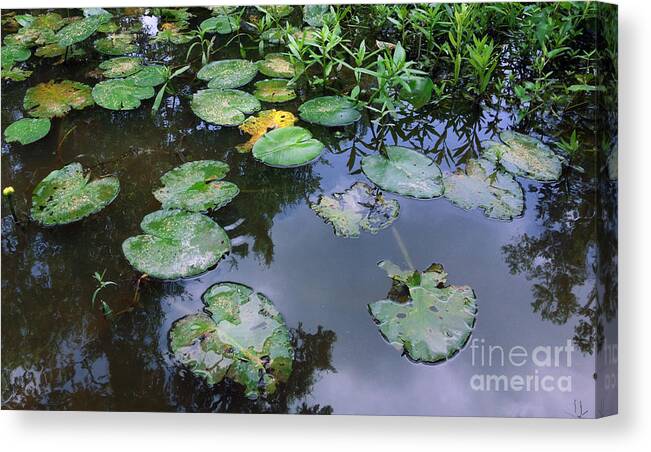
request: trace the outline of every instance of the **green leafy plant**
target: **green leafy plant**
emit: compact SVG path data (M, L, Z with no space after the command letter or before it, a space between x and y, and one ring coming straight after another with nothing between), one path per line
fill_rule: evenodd
M495 46L493 40L485 36L480 39L473 35L473 45L467 45L468 60L474 72L476 80L476 84L473 88L476 94L481 96L486 92L498 62L497 56L495 53Z
M161 87L156 95L151 111L154 115L159 109L163 99L165 93L174 94L174 90L172 89L170 84L171 80L181 75L190 69L190 64L177 69L173 72L169 67L165 67L165 76L166 80Z
M105 268L102 273L96 272L92 275L93 279L97 282L97 287L93 293L91 300L92 307L95 307L96 302L99 295L102 290L109 286L117 286L117 283L109 280L104 280L106 272ZM104 306L108 307L104 301L100 300L104 309Z

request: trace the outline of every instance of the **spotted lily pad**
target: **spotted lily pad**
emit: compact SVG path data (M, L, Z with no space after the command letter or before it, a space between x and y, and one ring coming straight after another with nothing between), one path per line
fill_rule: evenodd
M140 71L143 67L142 59L138 57L118 57L102 62L99 66L104 76L108 78L120 78L132 75Z
M324 21L335 16L334 12L331 11L329 5L321 4L323 5L313 4L303 6L303 20L308 24L313 27L321 27L324 25Z
M254 96L259 100L271 103L282 103L294 99L296 96L294 89L288 86L288 81L284 79L269 79L256 82L255 87Z
M325 126L332 127L343 126L352 124L361 118L361 114L355 107L354 103L344 97L336 96L325 96L312 99L302 104L299 108L299 116L304 120L308 122Z
M166 82L168 77L168 72L166 67L161 65L152 65L148 66L145 66L140 70L127 78L134 82L136 86L145 87L149 86L154 87L162 84Z
M227 378L244 386L246 396L252 399L275 393L278 383L287 381L291 373L294 356L290 335L282 316L268 298L246 286L234 283L220 283L210 287L202 296L205 307L203 312L186 316L174 323L169 334L170 349L177 360L212 386Z
M67 47L85 40L95 33L100 25L110 20L110 15L102 14L85 17L80 20L72 22L59 30L56 35L56 40L60 46Z
M78 221L101 210L111 203L118 195L120 188L119 180L115 177L106 177L90 181L88 176L84 176L82 165L74 162L58 170L53 171L37 185L32 195L32 202L31 215L34 220L43 225L49 226L66 224Z
M53 81L42 83L30 88L26 91L23 103L23 107L27 110L29 115L34 117L43 118L62 117L72 109L80 110L85 108L94 104L93 98L91 94L91 88L84 84L68 80L57 83Z
M202 273L219 262L222 257L230 251L230 241L225 231L215 222L203 214L177 210L161 210L145 215L140 226L145 234L130 237L123 242L122 249L126 258L135 269L154 278L167 280L193 276Z
M129 79L110 79L98 83L92 90L92 96L96 103L104 108L112 110L130 110L138 108L141 104L141 100L148 99L154 96L154 89L150 86L137 86L133 80Z
M350 188L342 193L335 193L331 196L322 195L316 203L311 205L312 209L322 218L333 226L336 235L344 237L358 237L363 229L374 234L391 225L397 218L399 214L399 203L395 200L386 200L379 191L362 182L357 182Z
M228 59L209 63L201 68L197 74L197 78L202 80L209 81L208 88L214 88L229 89L241 87L249 83L257 75L257 68L256 64L250 61L241 59Z
M257 9L270 15L278 19L287 16L293 12L293 6L289 5L265 5L263 6L256 6Z
M227 34L232 33L238 30L240 26L240 21L238 16L234 15L226 15L222 14L207 19L200 23L199 28L204 31L210 33Z
M23 81L30 77L33 71L25 70L16 67L12 67L7 69L3 68L2 67L1 74L2 79L8 80L19 81Z
M242 91L230 89L208 89L199 91L193 95L191 106L194 113L203 120L210 123L225 126L236 126L245 121L245 114L249 114L260 110L261 106L260 102L252 95Z
M27 47L9 45L8 46L4 46L0 49L1 61L1 68L9 68L13 66L16 62L20 62L25 61L31 56L31 52Z
M200 160L186 163L164 174L161 178L162 187L154 192L154 196L161 202L163 209L180 209L193 212L204 212L210 209L219 209L232 201L239 193L239 188L235 184L221 180L229 170L229 166L223 162L212 160Z
M271 129L293 126L298 119L290 112L272 109L259 112L256 116L249 116L238 128L251 136L247 142L235 147L241 152L248 152L252 150L254 144Z
M369 310L383 337L397 349L416 362L434 363L449 359L460 351L468 341L474 328L477 310L476 298L472 289L467 286L451 286L446 283L447 275L441 265L435 264L423 272L415 271L405 271L388 261L383 261L379 264L393 281L393 286L389 294L389 298L369 304Z
M362 169L365 174L374 184L387 191L410 197L422 199L429 199L443 195L443 183L441 170L432 159L413 149L389 145L386 149L386 155L376 154L364 157L361 162Z
M5 142L13 142L18 141L21 145L26 145L37 141L44 137L49 133L51 125L51 121L46 118L33 119L29 118L23 118L13 123L4 130Z
M498 169L489 161L482 159L477 160L471 159L466 166L465 172L458 171L445 177L444 182L445 191L444 196L456 205L464 209L469 210L476 208L481 208L487 217L496 219L509 220L521 215L524 208L524 195L521 187L511 174Z
M307 130L301 127L291 126L270 131L257 141L253 147L253 156L258 160L270 166L285 168L301 166L309 163L313 161L320 155L324 148L323 143L313 138L311 133Z
M134 41L134 35L129 33L120 33L118 34L110 34L106 37L95 40L94 45L95 49L102 54L116 56L135 52L138 48Z
M258 70L263 74L270 77L285 78L292 78L295 74L295 69L289 58L285 55L277 53L266 54L264 59L257 62Z
M544 182L558 180L562 170L562 160L546 145L537 139L517 132L507 131L500 134L501 143L490 141L483 143L482 157L494 162L498 162L505 169L512 174Z

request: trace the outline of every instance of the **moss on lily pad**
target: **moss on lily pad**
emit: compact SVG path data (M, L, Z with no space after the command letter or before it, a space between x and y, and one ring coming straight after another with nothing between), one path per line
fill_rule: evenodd
M118 57L102 62L99 66L104 76L108 78L120 78L132 75L140 71L143 67L143 62L141 58L137 57Z
M256 82L255 87L254 96L259 100L271 103L279 103L286 102L295 98L296 98L296 92L288 85L288 81L284 79L269 79Z
M137 86L134 80L128 79L110 79L98 83L92 90L92 97L98 105L104 108L112 110L130 110L138 108L141 104L141 100L149 99L154 96L155 92L151 86Z
M238 88L247 84L257 75L257 68L256 64L250 61L241 59L228 59L209 63L201 68L197 74L197 78L202 80L209 81L208 86L210 88L231 89Z
M344 97L338 96L325 96L312 99L302 104L299 108L299 116L305 121L312 123L330 127L335 127L349 125L357 121L361 118L361 114L356 108L354 103Z
M261 109L261 103L252 95L243 91L231 89L207 89L199 91L193 95L191 106L192 110L198 117L207 122L218 125L227 126L236 126L245 121L245 114L253 113Z
M16 141L23 145L26 145L37 141L44 137L49 133L51 125L51 121L46 118L30 119L32 118L23 118L11 124L4 130L5 142L14 142Z
M273 130L267 133L253 145L253 156L258 160L270 166L285 168L295 167L305 165L315 160L320 155L325 146L318 140L313 138L311 133L302 127L292 126Z
M84 175L82 165L74 162L58 170L53 171L36 186L32 195L32 202L31 215L34 220L43 225L49 226L66 224L78 221L101 210L111 203L118 195L120 188L119 180L115 177L106 177L90 181L89 176Z
M210 287L202 296L205 307L203 312L186 316L174 323L169 333L170 348L177 360L210 385L218 383L227 378L244 386L246 396L252 399L275 393L278 383L287 381L291 373L294 356L290 335L282 316L268 298L246 286L234 283L220 283Z
M258 70L263 74L269 77L282 78L292 78L295 74L295 69L289 58L285 55L277 53L272 53L265 55L264 59L257 62Z
M93 98L91 94L91 88L84 84L68 80L57 83L53 81L42 83L30 88L26 91L23 103L23 107L27 110L29 115L34 117L43 118L62 117L72 109L80 110L85 108L94 104Z

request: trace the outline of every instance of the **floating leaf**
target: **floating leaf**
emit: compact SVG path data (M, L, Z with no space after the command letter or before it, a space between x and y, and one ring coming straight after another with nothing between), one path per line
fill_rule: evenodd
M288 81L284 79L269 79L256 82L254 86L255 86L254 96L259 100L271 103L282 103L294 99L296 96L295 90L288 86Z
M196 77L202 80L209 81L208 86L210 88L232 89L240 87L249 83L257 75L257 66L253 62L241 59L228 59L209 63L200 69Z
M254 144L253 149L253 156L257 159L270 166L285 168L301 166L309 163L316 159L321 153L324 148L324 144L313 138L311 133L302 127L292 126L273 130L267 133Z
M2 79L7 79L15 81L22 81L28 78L32 73L32 71L26 70L21 69L16 67L12 67L7 69L2 68L1 73Z
M433 160L415 150L396 146L387 146L386 151L386 156L380 154L370 155L363 158L361 164L363 172L374 184L387 191L410 197L422 199L429 199L443 195L443 184L441 170Z
M33 117L43 118L62 117L72 109L80 110L85 108L94 104L90 86L81 83L68 80L57 83L50 81L46 83L42 83L30 88L26 91L23 103L24 109L28 110L28 114Z
M246 119L239 127L240 130L252 136L247 142L235 147L241 152L250 152L254 144L270 129L280 128L292 126L298 120L293 114L289 112L272 109L262 111L256 116L252 116Z
M289 5L265 5L263 6L256 6L257 9L274 17L277 19L287 16L293 12L293 6Z
M120 27L117 23L113 21L109 21L100 25L97 30L98 32L105 33L113 33L117 32L120 28Z
M335 17L335 13L330 10L330 5L325 5L311 4L303 6L303 20L311 26L314 27L321 27L324 25L324 21L326 21Z
M49 226L66 224L78 221L101 210L111 203L118 195L120 188L119 180L115 177L106 177L94 180L89 182L89 176L84 176L82 165L74 162L58 170L53 171L37 185L32 195L32 204L31 215L34 220L43 225Z
M295 74L295 69L289 58L285 55L277 53L266 54L264 59L257 62L258 70L263 74L270 77L285 78L292 78Z
M294 354L289 333L282 316L268 298L246 286L234 283L222 283L211 286L203 295L204 312L186 316L174 323L169 334L170 348L175 357L195 374L205 379L208 384L212 385L228 378L244 386L246 396L252 399L276 392L278 382L286 382L291 373Z
M44 137L49 133L51 125L51 121L46 118L33 119L27 118L23 118L11 124L4 130L5 142L13 142L18 141L21 145L26 145L37 141Z
M369 310L384 338L392 345L415 362L434 363L451 358L465 346L474 328L477 310L476 298L472 289L467 286L454 286L446 285L447 275L439 264L434 264L424 272L402 270L390 262L383 261L379 264L393 281L393 286L389 294L389 298L369 304ZM407 300L396 299L395 294L409 293Z
M335 193L331 196L322 195L317 203L310 206L319 216L332 225L337 236L350 237L358 237L361 231L365 230L374 234L391 225L397 218L399 214L399 203L395 200L386 200L380 192L361 182L356 182L352 187L342 193Z
M205 32L223 34L227 34L232 33L238 30L240 26L240 21L238 16L232 15L216 15L218 16L211 17L201 22L199 28Z
M127 78L133 81L136 86L145 87L154 87L162 84L167 81L168 73L166 67L161 65L153 65L149 66L145 66L139 71Z
M428 103L431 99L434 84L430 77L412 77L406 81L411 90L409 91L403 87L400 91L400 98L410 103L415 109L419 109Z
M127 238L122 245L123 253L132 266L139 271L157 279L174 279L192 276L202 273L216 264L230 249L230 241L224 230L215 222L203 214L176 210L160 210L144 216L140 226L145 234Z
M524 208L524 195L521 187L511 174L501 170L496 169L492 163L483 159L470 159L467 164L465 172L458 171L445 177L444 182L445 191L444 196L456 205L464 209L469 210L476 208L481 208L487 217L496 219L509 220L521 215Z
M562 163L560 158L546 145L536 138L510 131L505 131L500 134L501 143L490 141L482 143L482 157L499 164L510 173L543 182L559 180L562 169Z
M86 17L83 19L73 22L59 30L56 34L55 39L61 47L67 47L85 40L97 31L98 27L103 23L110 21L110 15L99 14Z
M161 202L163 209L180 209L193 212L204 212L210 209L216 210L231 202L239 193L239 188L235 184L221 180L229 170L229 166L223 162L212 160L200 160L186 163L164 174L161 178L162 187L153 193L157 200Z
M48 44L43 46L36 49L35 54L36 57L52 58L62 56L64 56L66 52L66 47L61 46L56 43L52 44Z
M228 89L208 89L199 91L193 95L191 106L194 113L203 120L210 123L225 126L236 126L242 123L245 119L245 114L249 114L260 110L261 106L260 102L252 95L243 91Z
M185 26L173 23L163 23L161 29L152 40L152 42L159 43L170 43L178 45L179 44L185 44L193 40L193 35L183 31Z
M194 15L188 11L188 8L157 8L152 12L156 15L160 16L165 19L170 20L174 22L188 22Z
M98 39L94 41L94 47L99 52L106 55L122 55L135 52L139 49L134 43L134 35L129 33L121 33L117 34L111 34L103 38Z
M299 116L306 121L312 123L330 127L343 126L351 124L357 121L361 118L360 112L355 108L355 104L346 98L338 96L325 96L312 99L306 102L299 107Z
M268 29L261 33L260 38L263 40L268 42L272 44L278 44L283 42L285 34L285 30L277 27L273 27ZM289 27L290 34L300 30L290 25Z
M27 48L18 46L11 45L7 46L2 46L0 51L1 57L1 68L6 69L11 68L16 62L20 62L25 61L31 56L31 51Z
M154 96L155 92L151 86L137 86L133 80L129 79L111 79L98 83L92 90L92 96L96 103L104 108L112 110L130 110L138 108L141 104L141 100L148 99Z
M107 60L101 63L98 67L103 71L102 74L108 78L120 78L132 75L140 71L143 67L142 59L138 57L120 57Z

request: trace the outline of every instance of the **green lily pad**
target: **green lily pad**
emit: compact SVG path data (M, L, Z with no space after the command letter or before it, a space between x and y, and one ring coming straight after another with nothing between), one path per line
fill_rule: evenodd
M199 91L193 95L191 106L192 110L198 117L207 122L218 125L227 126L236 126L245 121L245 114L251 114L261 109L261 103L252 95L243 91L228 89L207 89Z
M138 50L138 46L134 42L134 35L129 33L120 33L118 34L111 34L103 38L98 39L94 41L94 46L97 51L103 54L115 56L136 52Z
M153 65L149 66L144 66L141 70L130 76L126 79L132 80L136 86L145 87L153 87L158 86L166 82L168 76L167 67L160 65Z
M524 209L524 195L521 187L511 174L498 169L489 161L482 159L477 160L471 159L467 163L465 172L458 171L445 177L444 182L445 191L444 196L456 205L466 210L481 208L486 216L490 218L505 220L510 220L521 215Z
M209 81L208 88L234 89L246 85L257 75L257 66L253 62L241 59L229 59L227 60L222 60L209 63L200 69L196 77L202 80Z
M331 196L322 195L317 203L310 206L319 216L332 225L337 236L348 237L358 237L363 229L374 234L381 230L387 228L398 218L400 206L396 200L386 200L379 191L362 182L356 182L352 187L342 193L335 193Z
M117 57L105 61L100 64L99 67L102 71L103 75L108 78L120 78L132 75L140 71L143 67L143 62L141 58L137 57Z
M104 108L112 110L130 110L138 108L141 104L141 100L149 99L154 96L155 92L153 88L149 86L137 86L133 80L127 79L110 79L98 83L92 90L92 97L98 105Z
M363 172L374 184L387 191L410 197L421 199L430 199L443 195L443 183L441 170L434 161L416 150L395 146L387 146L386 155L376 154L364 157L361 162Z
M369 304L369 310L381 333L388 342L415 362L434 363L449 359L460 351L468 341L474 328L477 310L476 298L472 289L467 286L456 286L446 285L447 276L442 266L435 264L423 272L415 271L404 271L388 261L383 261L379 264L393 281L393 286L389 294L389 298Z
M213 385L227 378L244 386L246 396L252 399L275 393L278 383L287 381L291 373L294 356L290 335L282 316L268 298L246 286L234 283L220 283L210 287L202 296L205 312L189 315L175 322L169 332L170 348L176 359L195 374L206 380L209 385Z
M27 89L23 102L24 109L28 110L28 114L33 117L42 118L62 117L72 109L80 110L93 105L94 103L90 87L81 83L68 80L57 83L50 81L46 83L42 83Z
M82 165L74 162L58 170L53 171L36 186L32 195L32 202L31 215L34 220L43 225L49 226L67 224L78 221L90 215L97 213L110 204L117 196L120 190L119 180L115 177L106 177L90 181L88 176L84 176Z
M223 256L230 251L230 241L225 231L215 222L205 215L179 210L160 210L144 216L140 226L145 234L130 237L123 242L122 249L126 258L135 269L154 278L168 280L198 275L218 263Z
M24 47L10 45L8 46L4 46L0 49L1 61L1 67L7 69L12 67L16 62L20 62L25 61L31 56L31 52L28 48Z
M256 6L257 9L270 15L277 19L288 16L293 10L293 6L289 5L265 5L263 6Z
M288 86L288 81L284 79L269 79L256 82L254 86L255 86L254 96L259 100L271 103L282 103L296 98L296 93L292 88Z
M100 25L97 30L98 32L105 33L113 33L117 32L120 28L120 27L117 23L113 21L109 21Z
M501 143L489 141L483 143L482 157L495 163L499 163L505 170L517 176L521 176L543 182L559 180L562 169L562 160L546 145L536 138L510 131L500 133Z
M27 118L23 118L11 124L4 130L5 142L14 142L16 141L23 145L26 145L37 141L44 137L49 133L51 125L51 121L46 118L33 119Z
M47 58L53 58L57 57L64 56L66 52L66 48L61 46L56 43L52 44L47 44L36 49L34 53L36 57Z
M240 21L238 16L232 15L216 15L218 16L211 17L201 22L199 28L204 31L209 33L228 34L235 32L240 28Z
M171 43L176 45L188 43L194 39L193 35L191 33L183 31L185 26L173 23L163 24L162 29L150 40L155 43Z
M327 19L332 18L336 15L331 11L329 5L321 4L323 5L313 4L303 6L303 20L308 24L313 27L322 27Z
M411 90L409 91L403 87L400 91L400 98L408 102L417 110L427 104L431 100L434 84L430 77L411 77L407 82Z
M272 130L268 132L253 145L253 157L270 166L285 168L301 166L309 163L313 161L320 155L324 148L323 143L313 138L311 133L302 127L292 126Z
M86 17L80 20L71 23L60 29L56 34L55 39L61 47L67 47L85 40L95 33L100 25L110 20L110 15L100 14Z
M164 174L161 178L162 187L153 193L156 199L161 202L163 209L180 209L193 212L204 212L210 209L216 210L230 203L239 193L239 188L234 183L221 181L229 170L229 166L223 162L212 160L200 160L186 163Z
M17 81L23 81L30 77L33 71L25 70L15 67L10 68L1 70L1 75L2 79Z
M283 78L292 78L295 74L295 69L289 58L285 55L277 53L266 54L264 59L257 62L258 70L263 74L270 77Z
M325 96L312 99L302 104L298 109L299 115L302 119L308 122L325 126L332 127L343 126L352 124L361 118L360 112L355 108L355 104L346 98L338 96Z

